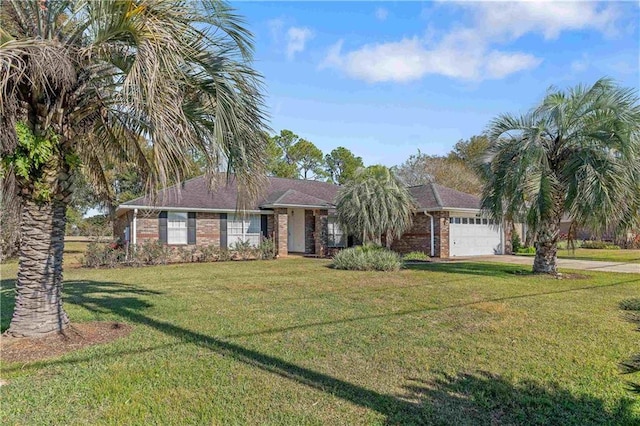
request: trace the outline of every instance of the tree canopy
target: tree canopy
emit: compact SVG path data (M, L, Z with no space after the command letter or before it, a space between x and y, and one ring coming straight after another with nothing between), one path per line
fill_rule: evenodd
M251 67L253 38L241 19L226 2L213 0L194 2L163 0L142 3L107 0L7 0L0 3L0 161L3 177L3 194L20 197L22 208L20 269L17 284L18 301L9 331L13 335L38 335L63 329L69 323L61 302L62 263L66 209L74 191L73 180L81 171L101 196L110 197L113 188L107 172L111 165L132 163L143 176L146 193L189 176L195 157L212 182L222 167L235 174L245 199L256 194L265 174L266 129L261 76Z
M383 236L388 247L406 231L412 225L414 202L407 188L393 173L389 168L381 165L375 165L357 170L353 179L347 182L338 192L336 203L337 218L342 228L349 234L361 238L364 243L370 242L381 244Z
M356 156L348 149L344 147L338 147L325 156L326 173L329 181L339 185L344 185L355 176L356 171L364 166L362 158Z
M511 218L523 220L537 233L534 272L555 273L560 221L565 217L579 226L585 226L595 230L615 229L620 232L639 226L640 198L640 107L636 90L620 87L608 79L601 79L591 86L579 86L562 91L552 87L539 105L522 115L503 114L494 119L489 126L489 156L485 165L487 180L483 190L482 207L496 219Z

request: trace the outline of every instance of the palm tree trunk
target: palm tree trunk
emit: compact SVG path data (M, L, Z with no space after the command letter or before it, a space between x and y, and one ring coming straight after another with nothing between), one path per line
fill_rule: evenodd
M560 223L560 219L552 218L546 222L541 224L535 245L536 253L533 265L533 273L557 274L557 244L559 236Z
M69 319L62 306L62 265L66 219L66 202L57 200L46 203L37 203L32 200L24 200L21 225L21 241L19 259L19 269L16 288L16 301L14 313L7 334L19 337L38 337L57 332L61 332L69 325Z

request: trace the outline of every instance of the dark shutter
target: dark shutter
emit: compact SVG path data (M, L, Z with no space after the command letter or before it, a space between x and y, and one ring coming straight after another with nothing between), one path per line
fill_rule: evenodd
M227 247L227 213L221 213L220 216L220 248L222 249L226 249Z
M264 238L268 238L268 215L261 215L261 229L262 235Z
M166 211L161 211L159 215L159 241L164 244L168 243L167 242L167 222L168 212Z
M187 243L191 245L197 244L196 243L196 213L194 212L189 212L188 215L187 225L188 229L187 238Z

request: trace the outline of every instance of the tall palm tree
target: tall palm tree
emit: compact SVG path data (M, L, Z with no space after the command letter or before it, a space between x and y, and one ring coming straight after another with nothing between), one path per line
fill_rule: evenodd
M486 183L484 188L482 205L497 219L512 218L524 220L537 236L535 243L536 254L532 271L538 273L556 273L557 246L560 224L563 217L581 226L586 226L597 231L608 229L624 230L638 225L640 208L640 107L636 91L619 87L609 79L600 79L592 87L580 86L564 91L550 90L541 104L522 116L501 115L492 121L489 129L490 145L485 169Z
M412 225L412 211L414 207L414 201L408 190L396 176L386 166L377 165L357 170L353 179L339 190L336 202L337 218L340 225L347 233L361 238L364 243L371 242L380 244L384 235L387 247L390 247L393 240L399 238Z
M248 194L255 190L263 173L263 154L266 130L260 76L251 68L252 36L241 20L225 2L213 0L188 1L170 0L4 0L0 6L0 147L4 192L18 195L22 202L21 244L15 309L8 333L17 336L37 336L63 330L69 321L62 307L61 289L66 207L72 193L74 176L82 171L100 192L109 191L109 182L104 173L106 164L134 162L146 177L146 190L151 192L170 181L180 181L188 172L194 152L205 159L205 167L213 178L222 166L235 173Z

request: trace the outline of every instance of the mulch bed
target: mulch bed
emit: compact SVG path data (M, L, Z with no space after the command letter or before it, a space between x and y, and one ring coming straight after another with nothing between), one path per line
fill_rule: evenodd
M62 333L39 338L19 338L2 335L0 339L0 351L2 362L19 362L26 363L58 357L85 347L100 344L107 343L127 335L131 332L133 326L118 322L88 322L90 323L72 324Z

